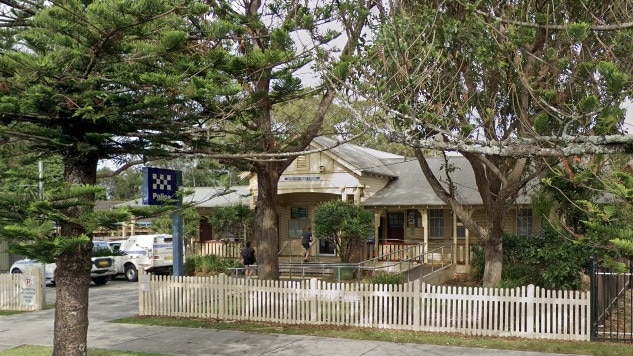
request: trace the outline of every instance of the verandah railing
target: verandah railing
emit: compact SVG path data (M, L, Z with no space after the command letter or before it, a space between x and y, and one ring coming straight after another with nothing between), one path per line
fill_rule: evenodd
M331 283L314 279L302 281L271 281L252 279L234 278L223 275L211 277L182 277L143 275L139 284L139 315L216 318L227 320L243 320L297 324L335 325L436 332L450 332L486 336L503 336L567 340L589 340L590 326L589 292L543 290L532 285L514 289L469 288L431 285L416 281L399 285L379 285L352 283Z

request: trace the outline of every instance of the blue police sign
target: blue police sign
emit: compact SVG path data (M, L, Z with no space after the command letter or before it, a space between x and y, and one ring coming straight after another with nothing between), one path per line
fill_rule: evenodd
M173 256L173 276L183 276L184 270L183 245L182 197L177 195L177 192L182 180L182 172L174 170L144 167L142 171L143 175L142 193L144 205L160 205L172 202L178 208L173 211L172 216Z
M143 175L142 193L143 199L143 205L161 205L172 200L177 199L176 193L177 193L179 182L178 175L179 171L149 167L143 167L142 171Z

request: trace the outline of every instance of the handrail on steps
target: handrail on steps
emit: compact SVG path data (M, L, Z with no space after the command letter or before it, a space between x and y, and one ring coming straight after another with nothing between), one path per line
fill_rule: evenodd
M443 257L446 249L452 250L452 245L446 245L435 248L429 251L424 251L424 244L417 244L390 253L357 263L285 263L279 265L279 271L287 271L291 280L293 277L293 271L301 279L306 278L307 271L320 271L321 277L325 277L326 273L330 270L334 270L340 278L343 269L350 269L356 271L356 278L359 282L368 270L373 274L379 271L398 272L406 271L406 276L407 280L412 280L411 275L413 268L422 265L429 266L431 270L427 273L432 273L453 263L454 253L451 253L451 261L445 262ZM413 254L412 257L405 257L410 250L415 251L416 248L422 250ZM235 271L236 275L245 268L231 268L230 271ZM438 255L442 257L438 261L434 261L434 257ZM280 251L288 245L292 241L288 241ZM435 262L439 262L439 266Z

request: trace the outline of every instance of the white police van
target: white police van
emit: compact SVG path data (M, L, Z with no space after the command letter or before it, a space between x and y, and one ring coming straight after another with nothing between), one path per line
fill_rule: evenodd
M108 243L112 249L116 251L117 247L122 256L114 256L115 262L115 267L117 275L124 275L128 281L133 282L138 281L138 271L142 268L145 272L152 273L171 273L173 269L173 239L171 235L161 234L156 234L152 235L134 235L124 240L116 241L111 241Z

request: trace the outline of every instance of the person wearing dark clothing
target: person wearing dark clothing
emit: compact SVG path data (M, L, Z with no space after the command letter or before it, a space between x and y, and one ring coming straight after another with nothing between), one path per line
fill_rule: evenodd
M303 230L302 235L302 246L303 246L305 250L304 257L304 262L308 262L309 256L310 258L311 248L311 244L313 240L312 237L311 227L310 226L306 226Z
M251 245L251 241L246 241L245 246L241 251L241 254L245 268L245 277L250 278L254 272L254 268L252 265L256 263L256 254L255 250Z

